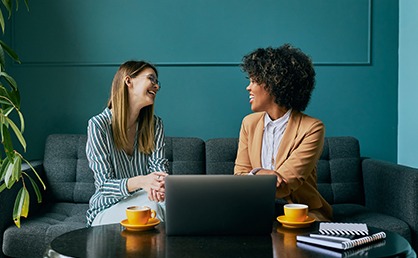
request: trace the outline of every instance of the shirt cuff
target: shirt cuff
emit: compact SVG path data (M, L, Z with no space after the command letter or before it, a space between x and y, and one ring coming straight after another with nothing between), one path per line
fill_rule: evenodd
M130 196L132 193L129 192L127 185L128 180L129 179L125 178L121 180L121 184L120 187L122 196L125 197Z
M264 168L259 167L261 168L255 168L250 171L248 175L256 175L259 171L263 169Z

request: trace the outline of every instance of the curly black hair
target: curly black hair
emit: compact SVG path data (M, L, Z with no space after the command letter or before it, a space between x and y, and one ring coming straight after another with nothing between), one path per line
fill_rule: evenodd
M275 101L279 106L300 111L304 111L309 103L311 95L315 85L315 71L311 59L299 49L294 47L289 44L285 44L277 48L268 47L266 48L259 48L248 54L243 57L243 62L241 65L242 70L247 73L252 80L259 84L263 84L267 92L275 97Z

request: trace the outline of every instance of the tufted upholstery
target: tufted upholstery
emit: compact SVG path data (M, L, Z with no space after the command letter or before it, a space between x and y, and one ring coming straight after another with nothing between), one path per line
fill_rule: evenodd
M371 226L397 232L406 238L416 250L418 243L417 193L418 173L416 169L360 157L359 141L352 137L327 137L325 141L323 151L318 164L318 189L327 201L334 207L334 221L345 222L361 222ZM42 205L36 205L33 190L29 189L31 196L31 213L28 219L22 219L20 230L12 225L11 213L18 186L0 194L0 240L2 240L2 251L10 257L42 257L43 252L52 239L66 232L85 227L89 197L94 193L93 173L88 166L85 151L86 135L50 135L46 141L44 161L32 163L46 182L47 188ZM238 138L221 138L204 141L198 138L176 137L166 137L166 156L169 161L169 174L232 174L238 145ZM24 172L31 173L29 168ZM283 205L278 200L278 206ZM4 254L0 251L0 258Z
M47 190L41 207L34 207L31 211L37 210L40 214L31 214L29 221L22 218L21 229L11 226L6 229L3 236L3 252L9 256L16 257L27 257L27 254L31 254L35 257L41 257L48 244L56 237L64 233L87 226L86 213L90 196L95 192L93 173L89 168L85 150L87 139L86 135L65 135L55 134L47 137L43 164L35 169L46 177ZM199 138L183 137L166 137L166 156L169 162L169 172L173 174L205 174L205 142ZM7 219L12 219L9 213Z
M46 141L44 159L44 168L46 176L48 180L48 187L51 195L56 201L63 202L87 203L94 192L94 179L91 171L88 166L85 148L87 139L86 135L50 135Z
M53 239L62 234L77 229L84 228L86 225L86 211L88 208L88 203L77 203L58 202L47 208L41 216L34 216L28 220L22 221L21 229L11 225L4 233L4 237L3 252L9 256L14 257L41 257L47 246Z
M197 138L181 137L166 137L165 141L166 145L166 157L169 162L169 174L205 174L205 153L204 149L205 143L202 139Z
M206 174L233 174L233 170L234 168L236 155L238 148L238 138L219 138L217 139L211 139L207 140L205 145L206 151Z
M343 203L351 203L364 204L363 185L359 144L356 138L350 137L332 137L325 139L323 150L318 165L318 189L324 197L330 204ZM238 138L219 138L206 141L206 174L233 174L233 170L238 146Z
M332 138L326 138L324 142L323 152L318 163L318 176L317 180L318 184L318 189L326 200L331 204L344 203L349 203L364 204L363 183L361 169L361 164L359 142L354 137L334 137Z
M317 175L318 189L322 196L332 205L334 213L334 221L342 222L365 223L370 226L396 232L415 244L417 249L417 227L417 201L405 202L402 196L402 187L411 187L406 191L412 194L413 201L418 199L417 191L418 170L404 167L394 164L389 164L367 159L363 160L360 156L360 146L358 140L352 137L325 137L323 151L317 164ZM206 142L206 174L232 174L238 145L238 138L226 138L222 139L211 139ZM382 187L382 183L376 180L381 174L392 180L383 180L390 186ZM283 200L277 200L276 207L277 216L282 213ZM401 179L397 179L397 175L390 171L392 170L401 175ZM401 180L404 184L393 184L397 180ZM395 210L389 207L397 207ZM377 207L385 207L384 209Z

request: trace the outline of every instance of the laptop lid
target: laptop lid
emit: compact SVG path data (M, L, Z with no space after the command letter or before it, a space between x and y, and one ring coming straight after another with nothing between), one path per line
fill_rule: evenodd
M271 234L273 223L275 202L276 180L276 176L245 176L223 175L170 175L165 179L166 195L166 204L165 229L167 235L252 235Z

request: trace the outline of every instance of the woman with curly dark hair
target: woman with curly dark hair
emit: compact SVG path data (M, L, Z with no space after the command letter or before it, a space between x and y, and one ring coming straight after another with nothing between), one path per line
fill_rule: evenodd
M299 49L286 44L278 48L260 48L243 57L242 70L248 74L251 83L246 88L249 93L249 102L254 113L246 116L243 120L240 132L239 145L233 174L240 175L275 175L277 179L276 198L282 199L287 203L303 203L309 206L309 216L319 221L327 221L332 219L332 208L320 194L317 188L317 170L316 165L322 151L324 139L324 126L322 122L303 113L309 102L315 83L315 72L311 59Z

